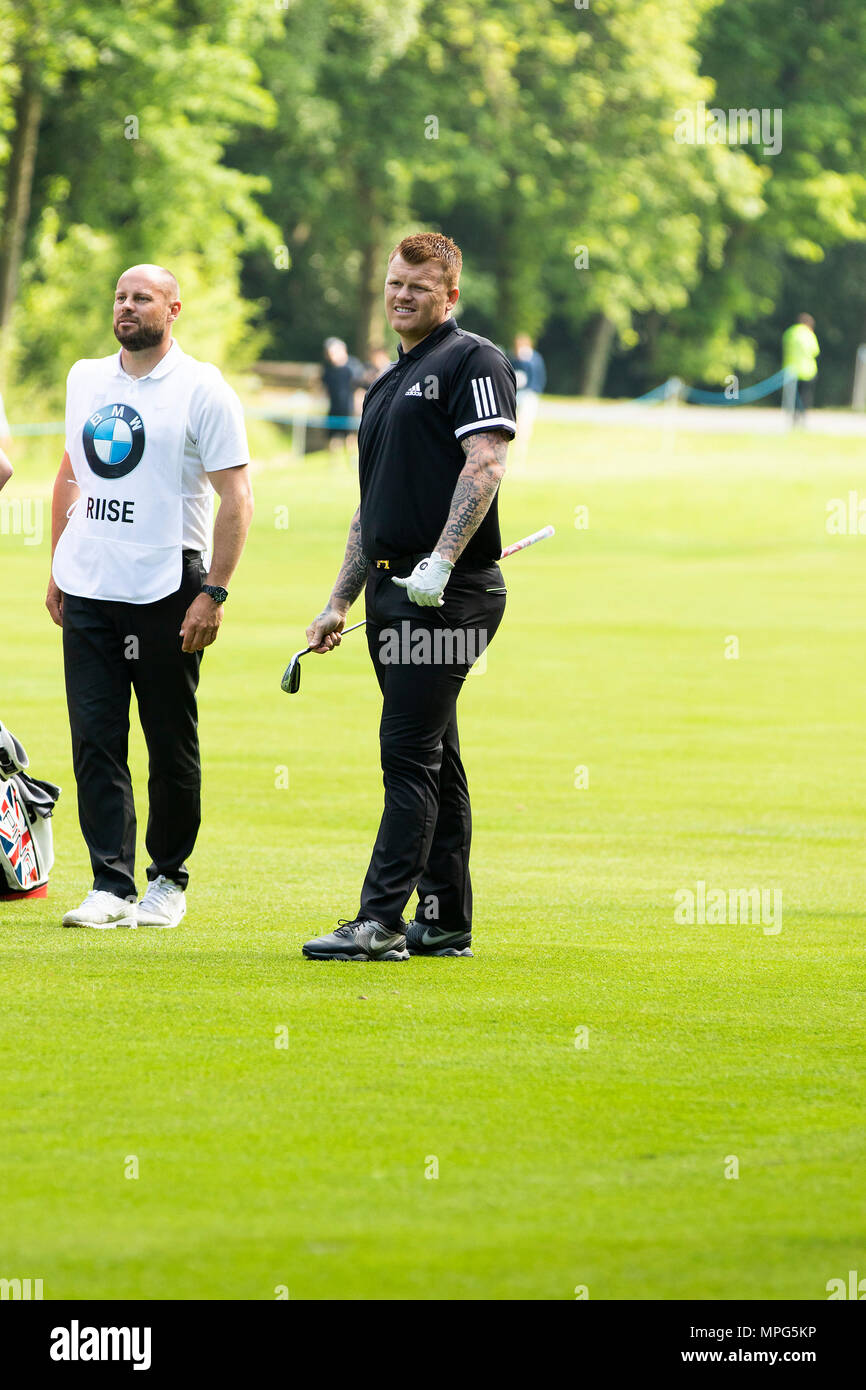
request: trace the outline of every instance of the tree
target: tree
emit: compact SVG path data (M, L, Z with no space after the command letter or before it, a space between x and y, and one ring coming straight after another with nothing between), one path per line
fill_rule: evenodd
M267 175L272 191L263 200L267 213L281 228L292 259L291 274L262 254L248 261L247 288L254 294L267 295L278 341L306 354L318 353L323 336L336 330L345 335L360 355L385 332L380 309L383 257L396 230L410 217L411 154L423 141L423 101L413 82L412 46L418 37L423 0L297 0L286 13L283 38L258 54L264 78L280 113L273 133L262 139L241 139L231 153L241 167Z
M230 353L247 334L252 309L241 305L238 294L239 258L243 248L274 234L254 198L265 183L222 163L225 146L243 123L265 124L273 118L273 104L259 85L256 67L244 49L278 21L250 0L200 6L178 0L140 0L67 6L56 0L17 0L13 10L0 0L0 18L5 19L14 96L0 237L0 321L7 350L13 326L18 370L55 387L58 379L57 358L95 351L94 339L83 336L98 278L108 287L124 264L147 259L170 261L193 282L218 284L208 334L216 357ZM195 310L186 320L196 338L196 316Z
M600 386L614 334L632 341L634 315L682 306L699 277L702 255L723 236L718 187L744 217L760 210L760 177L743 155L678 146L673 137L674 112L687 95L696 99L711 88L697 76L699 57L693 41L708 0L601 0L585 12L562 0L456 0L392 4L390 0L298 0L287 16L286 43L261 56L264 77L280 108L279 133L253 150L247 141L232 152L245 168L271 171L272 191L264 205L286 230L294 265L283 279L262 260L249 267L248 288L271 295L278 351L312 351L335 321L362 353L376 330L385 250L400 233L420 225L438 226L456 236L465 252L463 311L501 342L522 328L538 334L555 312L575 333L596 322L594 372ZM576 270L576 246L588 246L589 266Z
M748 146L748 156L763 177L763 215L744 219L735 207L729 210L729 233L720 256L708 262L686 309L672 313L659 334L653 356L660 373L689 364L692 376L718 382L732 369L756 366L762 376L779 369L779 336L786 318L804 307L801 288L807 289L814 305L835 302L839 316L850 319L852 281L838 282L839 267L863 261L844 252L866 238L866 123L866 74L862 60L866 39L866 12L859 0L802 0L793 8L784 0L727 0L708 14L701 35L704 69L714 82L716 108L726 111L743 107L782 113L782 144L779 154L766 154L761 144ZM856 339L840 352L836 397L843 400L850 385L850 362Z

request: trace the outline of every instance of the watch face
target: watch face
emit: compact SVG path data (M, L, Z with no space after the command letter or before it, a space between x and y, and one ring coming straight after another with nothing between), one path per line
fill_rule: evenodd
M227 600L228 592L224 587L203 585L203 591L209 594L216 603L221 604Z

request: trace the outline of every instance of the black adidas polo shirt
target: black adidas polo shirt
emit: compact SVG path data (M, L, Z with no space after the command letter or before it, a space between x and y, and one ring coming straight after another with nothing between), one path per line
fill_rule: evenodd
M467 460L460 441L485 430L502 429L513 437L516 429L516 376L504 353L487 339L463 330L450 317L408 353L398 350L398 360L373 382L366 396L359 432L360 514L362 548L370 559L392 559L434 549L447 519L457 479ZM461 563L486 564L499 558L502 549L496 498L461 556Z

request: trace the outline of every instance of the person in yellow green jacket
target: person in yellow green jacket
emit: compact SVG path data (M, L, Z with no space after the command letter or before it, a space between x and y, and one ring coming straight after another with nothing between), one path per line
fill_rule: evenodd
M803 424L807 410L813 406L817 369L817 358L820 353L820 347L814 331L815 321L809 313L800 313L796 322L786 329L782 338L783 367L792 372L796 387L794 398L794 422Z

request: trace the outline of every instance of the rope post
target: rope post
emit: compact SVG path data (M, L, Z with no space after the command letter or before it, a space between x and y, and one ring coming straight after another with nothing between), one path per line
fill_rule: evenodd
M292 417L292 452L294 456L303 459L306 451L306 443L307 421L306 416L302 415L297 415Z
M855 370L851 404L852 409L860 411L866 410L866 344L860 344L857 350L855 362Z
M782 391L782 408L789 418L789 423L793 424L795 409L797 389L797 376L789 369L788 369Z
M679 378L675 376L668 379L664 385L663 409L662 413L663 423L661 434L662 448L665 453L674 454L676 447L677 436L676 423L676 408L684 391L684 382Z

